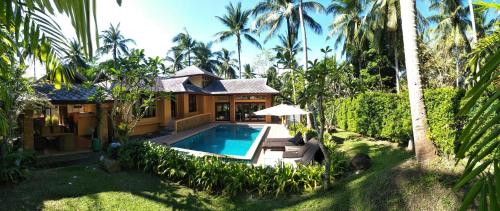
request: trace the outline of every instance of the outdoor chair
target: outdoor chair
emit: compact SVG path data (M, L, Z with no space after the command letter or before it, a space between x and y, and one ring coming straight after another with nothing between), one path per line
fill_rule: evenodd
M304 143L303 142L303 140L302 133L298 132L293 138L267 138L265 141L263 145L263 149L269 149L275 151L285 151L285 147L288 146L296 146L296 144Z

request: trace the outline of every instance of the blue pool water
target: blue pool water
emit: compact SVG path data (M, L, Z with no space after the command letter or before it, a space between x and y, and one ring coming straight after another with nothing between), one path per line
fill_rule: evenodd
M262 126L233 125L219 125L179 141L171 145L174 147L182 148L192 150L212 153L231 156L245 156L252 145L263 128Z

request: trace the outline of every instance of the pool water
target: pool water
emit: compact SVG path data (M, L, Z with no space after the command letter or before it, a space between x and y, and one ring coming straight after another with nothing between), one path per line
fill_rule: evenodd
M256 139L263 128L263 126L235 125L219 125L179 141L171 145L174 147L192 150L212 153L229 156L245 156L248 152L253 144L257 141Z

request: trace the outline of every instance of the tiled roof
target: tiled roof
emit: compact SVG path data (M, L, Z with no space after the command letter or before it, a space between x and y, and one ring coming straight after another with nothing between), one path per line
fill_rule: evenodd
M258 78L254 79L243 79L221 80L214 81L203 90L212 94L275 94L279 92L272 88L266 85L266 78Z
M84 103L89 102L89 97L95 94L96 87L87 88L82 85L78 84L73 84L68 87L64 84L60 89L56 89L53 84L45 82L39 82L32 86L38 93L42 95L48 99L52 102L66 103L69 102L80 103ZM110 100L109 95L107 100Z
M177 78L160 78L157 83L157 87L159 91L160 90L167 92L186 92L186 90L184 86L184 83L190 78L186 77L179 77Z
M181 77L199 75L206 75L221 79L220 78L220 77L208 71L202 69L198 67L193 65L194 66L189 66L181 70L176 72L172 78L177 77Z

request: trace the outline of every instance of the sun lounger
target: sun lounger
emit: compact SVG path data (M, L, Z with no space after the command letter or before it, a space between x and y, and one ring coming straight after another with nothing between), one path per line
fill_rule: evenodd
M306 150L301 158L295 162L305 164L303 165L311 164L314 159L316 153L319 149L319 145L317 139L314 138L305 143L309 145L308 149Z
M302 139L302 134L300 133L298 133L295 137L291 138L267 138L264 143L262 147L264 148L262 149L269 149L275 151L285 151L285 147L288 146L295 146L294 142L295 143L296 143L300 142L297 140Z

